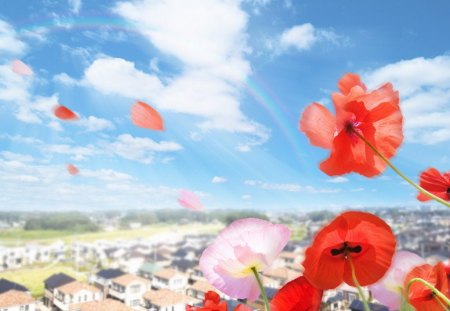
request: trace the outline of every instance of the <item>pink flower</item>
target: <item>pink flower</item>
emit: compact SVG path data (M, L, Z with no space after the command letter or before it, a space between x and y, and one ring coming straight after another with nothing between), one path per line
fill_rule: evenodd
M252 269L254 269L258 272L266 270L273 262L285 246L290 238L290 231L285 225L274 224L260 219L250 218L238 220L232 223L220 233L216 239L203 253L200 259L200 267L203 273L209 282L219 290L230 297L242 299L246 298L252 301L258 298L260 291Z
M424 264L425 260L419 256L413 253L405 251L400 251L394 255L391 267L382 279L369 287L374 297L383 304L390 308L388 310L399 310L400 308L403 287L406 275L415 267Z

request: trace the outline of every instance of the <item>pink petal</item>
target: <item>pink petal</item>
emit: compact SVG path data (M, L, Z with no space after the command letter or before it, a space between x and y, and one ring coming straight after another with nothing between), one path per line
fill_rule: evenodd
M196 211L202 211L205 209L204 208L198 196L194 193L188 190L181 190L178 197L178 201L180 205L186 208Z
M286 226L274 224L264 220L251 218L237 220L231 224L221 232L213 243L204 251L200 259L200 268L209 282L218 289L224 293L234 298L246 298L252 300L256 299L259 295L259 290L255 279L251 271L252 266L259 271L264 271L280 253L287 243L290 237L290 231Z
M347 95L350 93L353 87L357 86L361 87L365 92L366 90L366 86L361 81L359 75L351 73L348 73L341 77L338 83L338 87L342 94Z
M400 290L403 286L406 275L415 267L425 263L425 260L416 254L406 251L400 251L395 254L390 268L383 278L376 283L370 286L369 287L374 297L383 304L389 307L390 310L397 310L400 308L401 300L401 292Z
M20 75L30 76L34 73L33 72L30 67L26 65L26 64L19 60L13 60L15 61L11 62L11 68L13 72Z

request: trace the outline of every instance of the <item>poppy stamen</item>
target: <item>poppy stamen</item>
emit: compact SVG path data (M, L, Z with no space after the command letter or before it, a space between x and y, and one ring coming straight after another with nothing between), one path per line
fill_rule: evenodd
M362 247L359 245L358 245L354 247L350 247L347 242L343 242L343 247L339 249L331 249L331 251L330 251L332 256L336 256L342 254L344 254L346 258L348 254L351 253L359 253L362 251Z

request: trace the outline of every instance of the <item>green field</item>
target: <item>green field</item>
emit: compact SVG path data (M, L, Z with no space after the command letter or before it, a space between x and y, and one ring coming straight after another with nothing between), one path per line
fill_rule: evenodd
M57 231L43 230L27 231L19 229L4 231L0 231L0 245L13 246L23 245L29 243L49 244L56 241L61 240L68 243L75 241L79 241L90 242L103 239L107 240L120 239L126 239L147 238L159 233L169 232L186 234L197 233L217 233L224 226L217 224L189 224L185 225L171 224L157 224L136 229L122 230L117 230L108 232L104 231L91 233L76 233L65 231Z
M87 278L86 274L75 271L70 265L64 264L55 264L57 265L52 265L30 268L25 268L17 270L13 270L0 273L0 278L4 278L11 281L16 282L27 287L31 291L32 295L36 298L42 297L44 292L44 285L43 281L53 274L62 272L75 278L81 281L85 281Z

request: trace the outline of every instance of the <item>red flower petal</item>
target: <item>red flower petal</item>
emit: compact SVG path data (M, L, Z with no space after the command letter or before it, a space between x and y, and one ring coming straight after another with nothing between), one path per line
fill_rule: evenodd
M435 267L428 264L421 265L415 268L409 273L407 275L405 279L405 289L412 278L420 278L428 282L435 287L435 288L448 297L448 282L447 277L443 263L438 263ZM438 302L439 298L432 293L432 291L422 284L418 282L414 282L410 287L408 294L408 302L419 311L429 311L442 310L441 304L446 304L443 302Z
M153 130L163 130L163 119L157 111L147 104L143 102L138 101L132 106L131 113L131 117L132 121L136 126Z
M450 194L447 189L450 189L450 172L442 174L434 168L430 168L420 174L420 180L419 182L421 187L428 191L445 200L450 201ZM426 195L422 193L418 193L417 199L421 201L427 201L432 199Z
M334 137L335 127L336 122L334 117L328 109L321 105L316 103L313 103L304 110L300 123L300 130L304 132L309 139L311 144L320 147L330 149L332 146L332 142Z
M205 295L204 299L204 303L207 303L205 302L210 301L216 304L220 303L220 295L213 291L208 291Z
M78 117L73 111L62 105L59 105L54 108L54 115L58 118L62 120L70 121L78 119Z
M235 311L252 311L253 309L243 304L240 304L236 306L234 310Z
M79 170L75 165L71 164L67 164L67 170L69 174L73 175L77 175L79 172Z
M349 259L353 262L357 279L362 286L369 285L379 280L389 268L396 246L396 241L391 229L384 221L369 213L352 211L343 213L337 217L327 226L318 232L311 246L306 251L303 265L305 269L304 275L316 288L329 289L335 288L344 281L353 287L354 283L351 274ZM358 253L354 251L349 252L346 257L343 250L348 247L350 249L359 249ZM332 253L339 250L338 254Z
M366 91L366 87L361 81L359 75L351 73L347 73L342 77L341 78L338 83L338 87L341 93L345 95L348 95L354 86L358 86L362 88L365 92Z
M283 286L276 294L273 298L270 306L272 311L315 311L320 309L323 291L312 286L305 277L299 277Z

